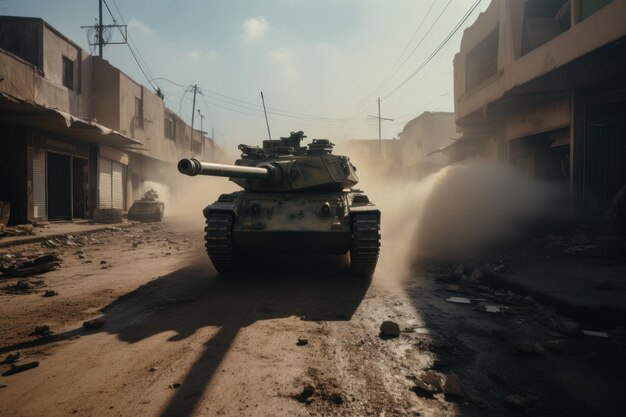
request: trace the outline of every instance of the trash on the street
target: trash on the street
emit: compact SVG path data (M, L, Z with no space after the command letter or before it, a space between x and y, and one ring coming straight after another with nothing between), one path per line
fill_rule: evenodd
M467 298L461 297L450 297L446 299L447 302L465 304L471 304L471 300Z
M308 344L309 342L308 338L303 337L299 337L297 343L298 346L303 346Z
M609 337L607 333L605 332L595 331L587 330L583 330L582 333L587 336L602 338L607 338Z

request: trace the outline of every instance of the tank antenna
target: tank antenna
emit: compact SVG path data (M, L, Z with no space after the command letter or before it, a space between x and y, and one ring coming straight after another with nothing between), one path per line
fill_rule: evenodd
M267 128L268 132L269 140L272 141L270 130L269 123L266 110L263 92L261 90L261 95L264 111Z

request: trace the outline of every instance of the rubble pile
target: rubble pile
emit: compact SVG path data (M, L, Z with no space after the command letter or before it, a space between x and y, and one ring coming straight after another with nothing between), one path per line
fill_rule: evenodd
M34 225L30 224L23 224L11 227L3 225L0 226L0 238L5 237L21 236L30 235L34 235Z
M41 243L41 246L48 248L71 247L83 246L88 243L94 238L89 237L75 236L69 234L63 236L50 239L46 240Z
M29 254L6 254L0 255L0 274L13 277L22 277L50 271L57 269L60 265L62 259L55 253L45 254L42 251Z

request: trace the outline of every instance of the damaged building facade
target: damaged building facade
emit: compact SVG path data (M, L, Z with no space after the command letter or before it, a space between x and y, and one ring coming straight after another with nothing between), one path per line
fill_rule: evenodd
M626 185L626 107L626 0L492 0L490 5L464 33L460 50L454 60L455 122L463 137L446 151L453 160L474 156L485 156L508 161L538 178L566 183L569 187L572 205L586 223L599 227L616 194Z
M459 136L456 130L454 113L448 112L431 112L427 111L409 121L398 135L401 143L401 156L403 172L411 177L420 179L439 170L447 164L447 159L439 150L452 144Z
M11 204L11 224L22 223L36 219L67 220L78 218L92 218L97 208L116 208L124 210L148 189L155 187L167 194L176 192L175 165L180 157L192 155L207 160L215 160L217 149L211 139L196 130L192 153L191 128L165 106L161 98L101 58L92 56L41 19L1 16L0 21L0 173L3 179L0 186L0 200Z

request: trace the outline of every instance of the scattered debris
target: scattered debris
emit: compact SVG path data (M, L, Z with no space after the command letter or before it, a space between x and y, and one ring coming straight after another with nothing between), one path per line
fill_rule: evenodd
M180 388L181 384L179 383L173 383L169 385L168 384L168 388L171 388L176 389Z
M87 329L93 329L101 327L106 323L106 319L103 317L99 317L94 319L88 320L83 323L83 327Z
M467 298L461 297L450 297L446 299L447 302L465 304L471 304L471 300Z
M434 338L427 336L421 336L416 342L416 346L421 349L428 350L435 350L444 349L448 347L448 343L445 339Z
M415 379L415 386L411 390L417 394L423 396L432 397L433 394L440 392L444 389L443 376L431 370L428 370L421 373L418 378Z
M504 400L505 404L510 408L517 409L525 409L527 408L538 400L538 398L534 396L530 395L523 395L513 394L505 397Z
M583 330L582 333L587 336L602 338L607 338L609 337L607 333L605 332L594 331L588 330Z
M36 326L34 330L30 335L31 336L36 336L45 337L49 336L53 334L53 331L50 330L50 326L48 325L39 325L41 326Z
M156 367L151 367L149 370L149 372L154 372L158 370L160 368Z
M400 329L399 325L395 322L391 321L383 321L383 322L380 327L380 336L383 338L392 338L399 337L400 333Z
M298 394L294 396L295 399L302 403L309 404L313 401L309 398L315 393L315 388L310 384L306 384L303 388L301 393Z
M450 396L453 397L464 397L464 393L462 385L459 377L456 374L452 373L447 375L445 379L445 383L443 387L443 390L446 397Z
M93 210L93 221L97 223L120 223L123 221L122 214L122 210L113 208L98 208Z
M303 337L299 337L297 342L297 346L303 346L308 345L309 341L308 338Z
M479 269L478 268L474 269L469 279L470 282L478 282L484 277L484 273Z
M25 280L19 280L14 284L10 284L2 288L6 291L12 293L21 293L32 292L33 289L34 291L35 285Z
M41 273L57 269L60 264L60 258L54 254L50 254L32 258L19 258L11 259L10 257L8 262L6 262L7 258L3 256L3 261L0 261L0 271L5 275L19 277Z
M32 369L38 366L39 365L39 361L35 361L19 365L13 364L12 364L10 369L3 373L2 376L7 376L22 372L28 370Z
M59 295L57 294L59 293L53 290L46 290L43 295L43 297L51 297Z
M493 305L489 305L483 302L482 302L477 305L476 310L491 313L498 313L502 311L502 310L499 306Z

